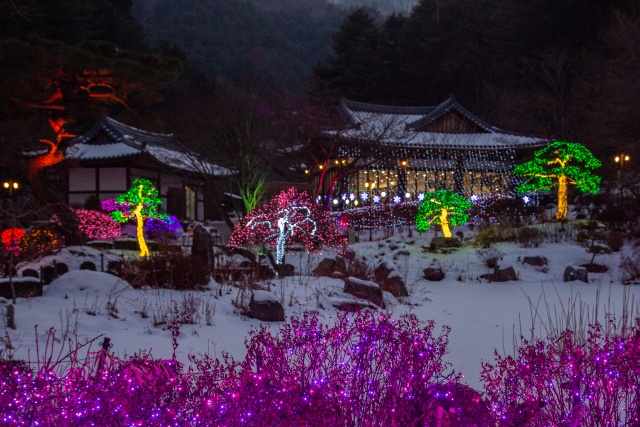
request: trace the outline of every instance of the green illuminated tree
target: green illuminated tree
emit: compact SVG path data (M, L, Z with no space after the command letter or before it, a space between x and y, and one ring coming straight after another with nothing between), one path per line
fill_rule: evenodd
M466 211L471 208L473 204L464 197L449 190L438 190L433 192L425 194L424 198L418 208L418 213L416 219L416 228L421 233L429 229L432 224L441 224L444 237L451 238L450 226L453 227L463 224L468 221L468 215Z
M136 233L140 249L140 256L143 257L150 255L144 236L144 221L148 218L162 218L167 216L157 210L162 202L157 191L150 180L142 178L136 178L133 183L133 187L124 194L118 196L113 200L103 202L103 209L108 210L115 221L123 223L133 220L136 222Z
M556 141L534 153L534 159L516 167L513 171L514 175L527 178L527 182L518 187L518 193L524 193L533 191L548 190L554 187L558 186L558 210L555 217L556 220L566 219L568 209L567 191L568 185L575 185L580 191L595 194L599 191L600 177L591 173L593 170L601 166L601 162L585 147L581 144L568 142Z

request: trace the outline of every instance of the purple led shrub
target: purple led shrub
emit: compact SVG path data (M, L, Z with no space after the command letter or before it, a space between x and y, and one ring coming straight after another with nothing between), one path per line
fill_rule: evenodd
M226 426L255 425L307 426L317 425L336 426L421 426L449 419L449 426L461 426L460 419L464 411L445 389L458 382L459 376L449 373L450 365L444 361L448 340L449 327L444 327L440 335L434 335L433 321L422 325L414 315L406 315L394 320L390 315L366 311L362 311L352 316L340 315L330 327L324 324L317 313L307 313L293 318L276 332L270 332L266 327L253 331L247 343L248 353L240 368L228 371L228 380L221 382L219 395L224 397L225 418L219 420ZM221 412L219 406L212 409L207 418ZM447 410L442 410L442 401L447 401Z
M145 222L145 232L151 235L156 235L171 234L175 236L177 229L182 227L177 217L170 215L165 216L167 217L162 217L156 218L152 217L147 219Z
M485 393L500 426L639 426L640 410L640 320L636 319L635 326L617 331L605 332L600 324L589 325L585 340L568 330L550 338L533 342L523 341L515 357L496 355L494 364L484 363L481 378L485 385Z
M48 355L40 355L32 371L15 366L0 365L0 389L1 425L45 425L68 426L88 425L203 426L398 426L485 426L486 414L476 393L458 383L458 376L450 372L450 365L443 360L446 350L449 330L446 326L439 335L434 333L433 321L422 325L413 314L394 319L389 315L366 310L351 316L340 315L327 327L316 313L303 314L273 333L264 327L252 332L247 341L247 357L239 362L224 354L222 360L191 356L192 368L185 372L175 360L157 361L144 354L123 361L101 351L91 352L88 346L69 345L70 350L53 353L53 341L46 345Z

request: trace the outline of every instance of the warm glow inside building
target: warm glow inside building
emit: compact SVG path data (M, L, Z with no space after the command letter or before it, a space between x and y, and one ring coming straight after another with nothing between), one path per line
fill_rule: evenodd
M312 179L321 196L334 207L414 199L426 192L442 189L452 190L467 197L485 195L489 193L509 194L514 192L517 185L511 173L515 165L534 150L546 145L548 141L543 138L520 135L504 131L483 121L460 105L451 97L440 105L431 107L403 107L372 104L341 99L340 112L347 122L346 129L329 133L331 139L338 144L338 157L315 166L312 172Z

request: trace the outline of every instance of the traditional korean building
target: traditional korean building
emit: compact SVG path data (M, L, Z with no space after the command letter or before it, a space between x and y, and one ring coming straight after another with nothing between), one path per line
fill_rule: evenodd
M67 177L67 201L70 205L81 207L93 196L100 201L114 197L125 192L131 187L133 180L140 177L148 179L155 183L163 202L163 210L182 219L202 220L213 218L207 207L204 185L199 174L206 169L213 175L221 179L231 172L216 165L205 163L194 163L194 157L180 147L174 135L149 132L121 123L107 116L103 117L86 133L71 140L65 152L65 162Z
M489 193L509 194L514 191L517 183L511 173L515 165L532 152L548 143L547 139L507 132L485 122L467 110L452 97L439 105L428 107L401 107L365 103L344 99L340 100L340 113L347 123L346 129L329 133L329 140L338 147L338 156L314 167L311 171L313 184L323 198L335 207L369 203L414 200L424 193L440 189L449 189L468 197L485 195Z

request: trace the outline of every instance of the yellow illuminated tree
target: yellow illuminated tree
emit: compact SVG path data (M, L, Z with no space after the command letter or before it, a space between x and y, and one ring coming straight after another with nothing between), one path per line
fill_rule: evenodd
M166 218L168 214L160 213L158 210L161 204L161 200L151 181L143 178L136 178L133 183L133 187L126 193L115 198L102 203L103 209L109 211L113 219L118 222L122 223L134 220L136 223L136 233L140 249L140 256L145 257L150 255L144 236L144 223L146 218Z
M513 171L514 175L526 178L527 182L518 187L518 194L549 189L558 186L558 210L555 216L555 220L561 220L566 218L568 210L568 199L567 195L568 185L574 185L581 191L595 194L599 191L600 177L591 173L593 170L601 166L601 162L585 147L581 144L568 142L557 141L534 153L534 159L516 167Z

